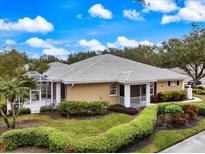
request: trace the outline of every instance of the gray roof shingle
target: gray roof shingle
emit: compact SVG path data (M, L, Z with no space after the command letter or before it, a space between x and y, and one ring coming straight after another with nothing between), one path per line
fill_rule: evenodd
M43 74L48 76L52 79L58 81L62 81L67 84L78 83L87 83L110 82L115 82L132 83L147 82L151 82L163 80L184 80L186 77L180 74L170 71L166 69L159 68L130 60L108 54L102 55L89 58L85 60L69 65L64 64L60 63L54 63L50 65L50 68Z

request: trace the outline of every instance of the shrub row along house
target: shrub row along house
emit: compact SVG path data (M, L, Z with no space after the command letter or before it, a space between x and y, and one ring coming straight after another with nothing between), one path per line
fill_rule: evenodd
M64 100L89 101L97 101L102 100L107 101L111 104L117 104L119 103L127 107L135 107L148 106L150 103L150 95L154 95L160 92L169 91L180 91L184 89L184 81L186 76L164 69L144 64L126 59L107 54L105 55L96 56L70 65L57 62L49 64L50 66L48 70L42 75L36 72L28 72L26 75L37 78L39 83L39 88L30 92L30 100L24 105L35 112L39 112L41 106L53 104L55 105Z

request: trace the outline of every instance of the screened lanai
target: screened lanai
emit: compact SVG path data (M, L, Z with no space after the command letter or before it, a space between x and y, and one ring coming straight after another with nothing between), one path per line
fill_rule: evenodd
M54 103L54 97L53 99L54 93L52 80L36 71L30 71L25 74L25 76L31 77L36 79L38 84L36 89L34 89L30 90L30 95L29 100L25 103L30 105L36 103L40 103L46 105L50 105Z

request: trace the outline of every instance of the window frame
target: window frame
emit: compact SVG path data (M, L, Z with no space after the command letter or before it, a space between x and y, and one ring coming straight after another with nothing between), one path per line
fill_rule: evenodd
M155 89L154 86L154 82L151 82L150 85L150 95L154 95L155 91L154 93ZM152 94L151 92L152 89Z
M111 83L109 87L109 96L117 96L118 94L118 89L117 91L118 87L117 89L117 83ZM115 91L115 93L111 93L114 91Z
M177 81L169 81L170 83L169 87L170 85L170 87L174 87L178 86Z

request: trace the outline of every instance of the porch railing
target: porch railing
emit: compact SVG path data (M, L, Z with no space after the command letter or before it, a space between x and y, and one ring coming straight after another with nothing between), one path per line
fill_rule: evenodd
M139 96L137 97L131 97L130 99L131 107L135 107L142 106L145 104L146 104L146 96ZM120 103L120 104L124 105L124 97L122 96L120 96L120 101L119 99Z

